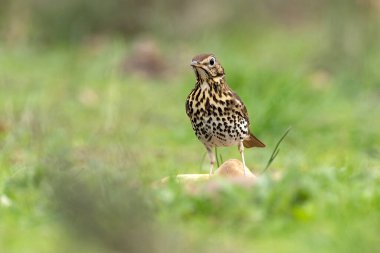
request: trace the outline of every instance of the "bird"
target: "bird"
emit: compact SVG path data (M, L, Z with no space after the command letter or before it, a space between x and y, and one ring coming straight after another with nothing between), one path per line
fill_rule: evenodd
M240 97L227 85L224 69L213 53L205 53L194 56L190 64L194 71L196 78L196 83L186 100L186 113L190 120L194 131L197 138L202 142L206 149L210 160L210 169L209 171L210 177L213 173L214 165L216 160L212 149L219 147L237 145L238 149L240 153L245 175L247 174L244 156L244 148L259 147L265 147L265 144L252 134L250 130L250 122L248 113L246 107Z

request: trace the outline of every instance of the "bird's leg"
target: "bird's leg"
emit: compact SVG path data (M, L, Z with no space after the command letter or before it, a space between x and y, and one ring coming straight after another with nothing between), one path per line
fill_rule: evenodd
M246 176L246 168L244 156L244 148L243 141L240 141L238 145L238 147L241 157L243 165L244 176Z
M206 147L210 161L210 169L209 174L212 175L213 173L213 169L215 162L215 158L214 154L212 150L212 147Z

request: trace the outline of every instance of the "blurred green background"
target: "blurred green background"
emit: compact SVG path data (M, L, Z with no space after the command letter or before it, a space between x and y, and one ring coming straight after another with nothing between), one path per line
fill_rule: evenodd
M352 252L379 252L378 239L380 230L380 0L334 0L203 1L71 0L2 0L0 11L0 251L8 253L33 252ZM182 173L208 173L208 163L204 148L194 135L183 105L196 80L189 65L192 57L200 52L213 52L226 70L227 81L245 103L250 114L253 132L267 144L267 148L246 150L246 163L261 178L253 188L245 189L221 181L211 185L200 185L195 189L184 188L173 182L161 187L153 187L154 182L166 176ZM262 172L278 140L290 125L292 130L280 147L281 151L268 171ZM223 160L240 157L237 148L219 148Z

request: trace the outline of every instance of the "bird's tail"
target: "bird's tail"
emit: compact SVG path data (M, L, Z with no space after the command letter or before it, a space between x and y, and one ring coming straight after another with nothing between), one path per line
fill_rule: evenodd
M258 147L263 147L267 146L256 137L253 134L249 133L249 137L243 141L243 144L245 148Z

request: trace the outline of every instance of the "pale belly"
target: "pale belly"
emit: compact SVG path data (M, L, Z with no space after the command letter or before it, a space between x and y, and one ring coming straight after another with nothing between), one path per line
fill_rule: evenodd
M196 119L192 123L193 128L197 137L204 145L212 147L228 146L237 145L243 140L248 137L248 124L244 118L238 116L232 117L210 115L212 116L206 116Z

